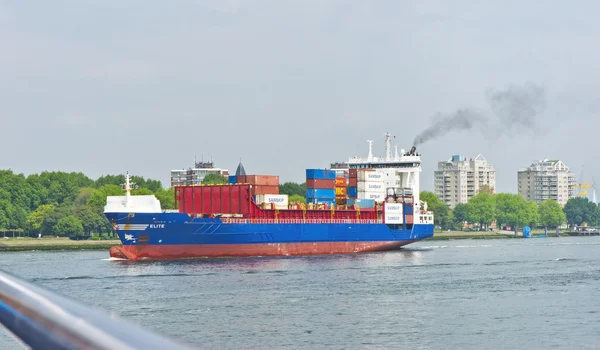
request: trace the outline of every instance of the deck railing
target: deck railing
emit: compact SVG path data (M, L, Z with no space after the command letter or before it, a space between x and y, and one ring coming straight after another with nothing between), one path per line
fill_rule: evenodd
M233 218L221 218L222 222L226 224L375 224L382 223L382 220L368 219L255 219Z
M110 316L104 313L60 296L17 278L4 272L0 271L0 323L19 339L22 343L32 349L52 350L57 349L168 349L191 349L191 348L143 329L130 323Z

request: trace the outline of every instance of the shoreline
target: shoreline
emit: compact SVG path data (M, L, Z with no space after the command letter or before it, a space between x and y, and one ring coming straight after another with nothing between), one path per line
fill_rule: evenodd
M114 246L122 246L121 240L88 240L76 241L65 238L44 238L40 239L34 238L12 238L4 240L0 239L0 252L23 251L34 251L38 250L53 251L93 250L107 250ZM502 232L503 233L489 232L473 232L452 231L448 232L441 232L435 233L432 237L422 240L423 241L453 240L468 239L523 239L522 235L514 237L514 233ZM555 232L549 233L549 238L555 237ZM561 232L560 237L569 236Z
M14 239L0 239L0 252L21 251L50 250L62 251L69 250L107 250L114 246L121 246L120 240L82 240L78 241L65 238L44 238L40 239L34 238L16 238Z

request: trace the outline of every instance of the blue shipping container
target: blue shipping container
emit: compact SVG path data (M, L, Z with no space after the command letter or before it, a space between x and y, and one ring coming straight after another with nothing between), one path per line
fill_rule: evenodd
M306 179L320 179L335 180L336 176L336 175L335 171L326 169L306 169Z
M232 175L228 176L228 182L231 184L236 184L237 182L237 177L235 175Z
M351 197L357 197L357 187L349 187L348 192L348 196Z
M322 198L315 198L307 197L307 203L311 203L316 204L320 203L331 204L335 204L335 199L328 198L330 199Z
M356 199L355 202L356 206L360 208L374 208L375 204L375 201L372 199Z
M321 198L330 199L335 198L335 189L310 189L310 188L306 190L306 197L309 198Z
M412 215L413 213L413 209L414 207L412 206L404 205L403 209L404 213L404 214L408 215Z

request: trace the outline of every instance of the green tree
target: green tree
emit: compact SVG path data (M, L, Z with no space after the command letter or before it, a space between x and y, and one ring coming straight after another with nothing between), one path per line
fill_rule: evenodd
M81 221L74 216L70 215L71 216L66 216L60 219L56 224L55 231L61 235L65 235L72 238L83 235L84 229Z
M151 195L155 194L149 189L145 188L138 188L140 189L133 190L131 191L131 195Z
M496 215L495 208L495 204L494 197L487 193L479 193L471 198L466 205L467 221L474 223L479 223L480 228L485 228L487 231L487 227L494 221Z
M289 203L306 203L306 198L303 196L296 194L292 194L294 195L289 195Z
M280 184L279 193L282 194L286 194L289 196L297 195L303 197L307 196L306 195L306 184L304 183L300 184L292 182L286 182L281 185Z
M519 227L536 222L538 219L538 212L537 205L533 202L525 200L521 195L517 194L500 193L500 194L495 195L496 207L496 217L498 226L509 225L513 227L516 236Z
M217 184L226 184L228 183L228 179L224 176L220 174L209 174L204 177L202 184L206 185Z
M166 189L168 190L162 189L156 191L155 195L160 202L163 209L174 209L175 207L175 200L174 189L172 188Z
M581 225L585 223L592 224L592 225L596 224L598 220L599 214L597 206L586 197L577 197L573 198L570 198L565 205L563 210L566 215L567 222L571 225Z
M447 205L440 200L433 192L427 191L422 191L420 194L420 200L427 203L428 210L433 212L434 216L434 224L439 226L442 228L448 228L451 224L451 220L450 211Z
M459 225L459 226L462 232L463 229L463 224L464 222L468 222L468 210L467 205L462 203L458 203L455 207L452 212L453 217L453 221L454 223Z
M58 206L48 213L45 216L41 226L41 233L46 236L49 235L65 235L58 230L57 231L56 226L61 219L70 215L71 215L71 207L63 205L64 206Z
M108 221L105 216L98 213L90 206L85 205L75 210L75 217L81 221L83 228L85 234L89 236L93 233L102 233L111 231L109 225L107 230Z
M108 184L94 190L91 195L87 201L87 204L91 206L95 211L99 213L103 213L107 200L107 196L121 196L125 195L125 191L120 187L116 185Z
M556 201L552 199L548 199L540 203L539 208L539 214L540 224L544 226L544 232L547 233L548 226L552 227L556 227L556 232L558 237L559 230L559 226L566 221L566 216L561 207Z
M34 235L40 233L41 233L42 225L46 216L54 210L55 206L51 204L42 204L38 208L28 215L27 220L26 218L25 232L30 235Z

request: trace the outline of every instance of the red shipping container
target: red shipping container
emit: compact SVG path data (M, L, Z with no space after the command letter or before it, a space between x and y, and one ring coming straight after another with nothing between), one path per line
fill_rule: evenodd
M335 180L321 179L307 179L306 182L306 188L329 189L334 189L335 187Z
M350 178L349 181L349 187L357 187L357 179L355 176L354 178Z
M336 187L335 190L336 197L341 196L345 196L346 194L346 187Z
M245 175L247 176L242 176L240 177L243 181L236 179L237 182L248 183L254 185L274 186L278 186L279 184L279 176L265 175Z
M338 187L345 187L346 185L346 178L336 178L335 181L335 186Z
M406 224L413 224L414 219L413 215L405 215L405 220Z
M253 185L251 189L251 195L253 196L259 194L279 194L279 186L273 186Z
M358 169L352 168L354 169L349 169L349 177L350 179L355 178L357 178L358 174Z

